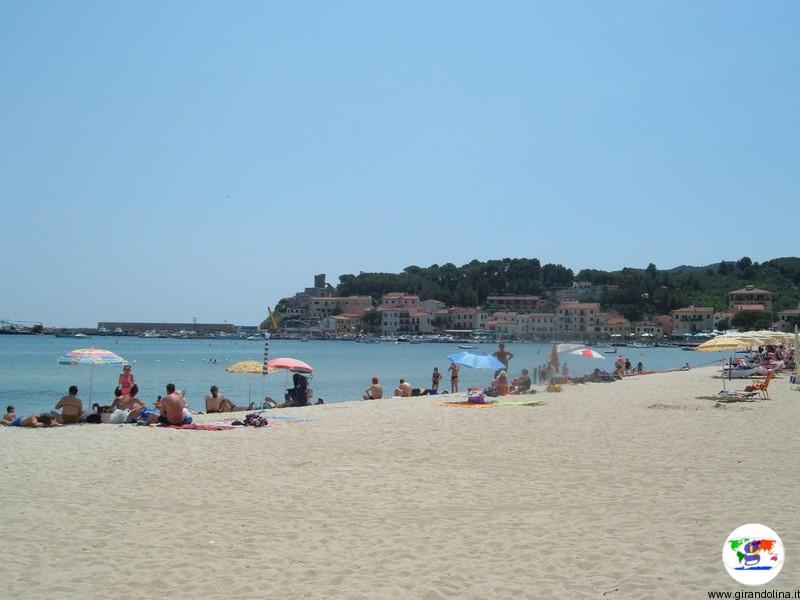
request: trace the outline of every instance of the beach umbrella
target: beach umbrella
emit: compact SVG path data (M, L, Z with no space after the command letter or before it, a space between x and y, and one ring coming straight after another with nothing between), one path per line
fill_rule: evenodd
M253 375L265 375L263 363L256 360L245 360L232 364L225 368L226 372ZM248 382L248 402L252 402L252 378L250 378Z
M313 372L313 368L309 365L301 360L292 358L281 357L268 360L268 366L270 370L279 369L283 369L294 372L303 373L309 373Z
M570 350L570 354L574 354L580 356L588 358L594 358L606 360L604 356L588 348L583 348L571 351Z
M497 370L506 369L505 365L495 357L486 353L464 351L446 356L451 362L459 365L469 367L473 369L486 369Z
M495 370L507 368L504 364L495 357L486 353L477 353L465 351L446 356L452 362L459 365L477 369L491 369Z
M743 337L741 333L734 335L724 335L711 339L696 347L695 350L702 352L719 352L727 350L731 350L746 349L752 347L754 343L754 339Z
M58 364L71 366L76 365L90 365L90 388L89 405L91 408L93 392L93 369L95 365L122 365L127 364L127 361L118 355L111 351L98 348L83 348L69 351L58 358Z
M556 348L558 353L573 352L571 351L581 349L584 347L582 344L568 343L560 343L562 344L557 344Z

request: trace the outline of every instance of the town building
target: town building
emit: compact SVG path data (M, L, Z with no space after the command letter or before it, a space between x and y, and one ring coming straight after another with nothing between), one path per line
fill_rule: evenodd
M480 307L454 307L437 313L437 315L446 318L447 330L470 331L481 330L486 329L486 324L488 320L488 313Z
M673 319L671 315L659 315L654 318L655 323L657 323L661 328L663 336L668 338L672 336L673 324Z
M748 285L744 288L731 291L728 296L729 302L729 308L734 312L739 312L744 310L751 311L765 311L770 312L772 309L772 298L773 294L769 291L756 288L752 285Z
M496 295L492 296L487 296L486 303L487 310L538 310L543 308L547 305L547 301L538 296L518 295Z
M657 321L640 321L631 323L632 331L637 338L642 338L649 339L652 341L660 340L664 335L662 326Z
M781 327L783 327L788 324L800 324L800 308L795 309L790 309L778 312L778 321Z
M311 299L308 312L311 317L320 318L343 313L361 314L372 306L372 301L370 296L350 296L344 297L330 296L328 297L315 297Z
M714 324L714 311L713 307L697 307L691 304L691 306L674 310L671 313L673 323L672 336L680 336L702 332L709 332L713 330Z
M556 325L557 333L560 337L567 338L579 338L584 339L590 337L595 337L596 331L596 327L600 325L600 303L564 302L559 304L556 310Z

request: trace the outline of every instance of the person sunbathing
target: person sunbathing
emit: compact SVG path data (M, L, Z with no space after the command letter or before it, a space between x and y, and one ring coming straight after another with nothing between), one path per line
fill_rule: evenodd
M523 369L521 375L512 380L512 386L509 391L510 394L518 394L527 393L530 389L532 382L527 369Z
M213 384L210 389L210 394L205 396L205 402L206 412L210 414L215 413L238 411L252 410L254 403L252 402L247 406L237 406L229 399L225 396L219 393L219 387Z
M133 384L129 391L129 395L121 395L116 396L111 406L114 409L126 410L129 413L126 420L129 422L135 422L138 418L140 411L146 407L137 397L139 390L137 384ZM116 389L121 392L120 388Z
M166 386L167 395L160 399L160 414L156 415L155 413L148 415L147 425L157 423L165 425L174 425L178 426L192 424L192 418L187 409L184 396L181 391L177 391L174 384L171 383Z
M399 385L393 392L393 396L398 397L411 397L413 388L411 384L407 382L403 379L400 378Z
M496 391L498 396L503 396L508 394L509 390L506 370L500 370L497 376L493 381L491 387Z
M362 398L364 400L382 399L383 393L383 388L379 383L379 379L376 377L372 377L370 387L366 389Z
M7 423L5 419L0 420L0 425L5 425L13 427L28 427L32 428L51 427L58 427L62 426L53 416L47 413L40 413L42 414L23 417L16 417L10 422Z
M77 386L69 386L68 395L61 398L55 407L56 410L61 409L61 414L55 413L57 418L64 424L71 424L78 423L83 412L82 405L82 401L77 396L78 390Z

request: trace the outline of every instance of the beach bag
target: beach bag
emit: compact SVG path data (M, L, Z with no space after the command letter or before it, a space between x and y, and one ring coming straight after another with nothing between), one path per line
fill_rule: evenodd
M115 409L110 415L108 422L112 424L125 424L131 411L124 409Z
M471 403L477 403L481 404L485 403L485 398L483 393L479 393L475 394L472 394L468 396L468 402Z
M250 413L244 417L244 422L243 420L245 426L262 427L266 427L268 424L267 418L257 413Z

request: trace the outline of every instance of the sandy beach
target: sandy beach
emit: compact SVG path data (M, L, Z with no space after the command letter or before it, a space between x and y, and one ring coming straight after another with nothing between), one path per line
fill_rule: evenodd
M458 408L441 406L442 396L326 405L274 412L309 419L268 428L212 432L104 425L44 430L0 429L4 460L0 476L3 597L23 598L706 598L709 591L742 590L721 567L721 546L732 529L749 521L767 524L783 538L787 557L785 568L766 588L790 591L800 586L800 484L798 480L800 397L785 377L770 383L770 400L721 404L707 398L722 388L712 368L635 377L609 384L569 385L560 393L535 394L544 404L530 407Z

